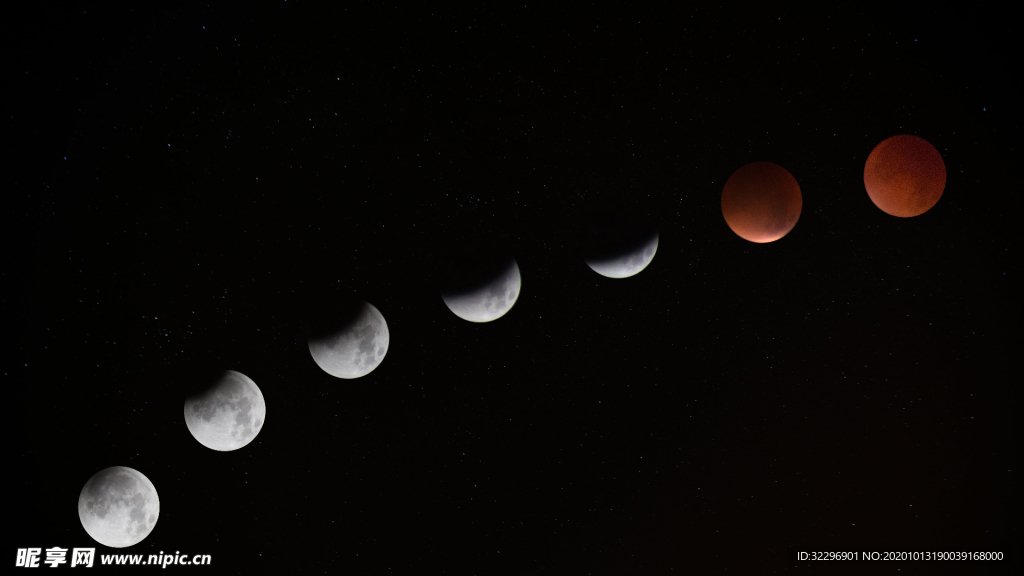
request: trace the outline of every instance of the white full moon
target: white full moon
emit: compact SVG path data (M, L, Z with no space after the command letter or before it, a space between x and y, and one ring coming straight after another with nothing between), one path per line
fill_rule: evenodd
M308 339L308 348L314 360L321 369L334 377L348 379L358 378L370 373L381 363L388 349L389 343L389 331L383 315L371 304L364 302L353 320L329 335Z
M226 370L216 383L202 394L188 398L184 406L184 418L189 431L197 441L208 448L220 451L229 451L241 448L250 443L260 431L265 421L266 405L261 390L250 378L236 371Z
M610 278L626 278L635 275L643 270L649 265L657 251L659 236L655 234L648 241L628 251L605 258L591 258L585 260L588 266L600 275Z
M442 292L442 298L449 309L460 318L473 322L483 323L492 321L503 316L510 310L517 300L521 290L521 276L517 263L512 258L509 266L491 280L483 285L470 291L457 292Z
M122 548L134 545L146 538L154 528L159 516L159 499L153 483L141 473L131 468L116 466L99 471L87 481L80 494L78 508L81 523L88 534L100 544L115 548Z

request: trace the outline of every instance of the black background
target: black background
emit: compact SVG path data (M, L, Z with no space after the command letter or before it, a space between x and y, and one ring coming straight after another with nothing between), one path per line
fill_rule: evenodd
M809 13L732 8L487 5L456 9L340 3L330 10L290 0L238 8L179 2L168 8L51 5L5 23L8 244L3 271L3 312L15 345L2 373L12 397L7 459L11 507L5 549L95 546L77 519L77 496L88 477L110 465L132 466L155 483L162 505L153 534L125 552L212 554L213 566L170 568L208 573L494 574L843 573L1008 573L1016 558L1014 483L1019 300L1015 297L1019 146L1018 66L1008 53L1010 16L934 8L906 13L829 5ZM438 294L439 253L446 241L472 245L487 237L509 246L522 272L522 295L507 316L488 324L467 323L448 311ZM268 403L267 424L252 445L222 454L199 446L182 423L183 392L210 369L237 369L258 383ZM864 158L883 138L917 134L941 150L948 174L944 197L925 215L902 220L877 210L863 189ZM720 189L734 169L760 159L785 166L802 186L803 213L792 233L772 244L752 244L731 233L720 213ZM312 363L303 334L310 321L346 296L365 299L382 311L392 335L388 355L375 372L356 380L335 380ZM633 278L615 281L594 274L579 257L587 209L608 203L626 205L659 229L660 245L651 266ZM798 551L1002 551L1004 562L807 563L795 560Z

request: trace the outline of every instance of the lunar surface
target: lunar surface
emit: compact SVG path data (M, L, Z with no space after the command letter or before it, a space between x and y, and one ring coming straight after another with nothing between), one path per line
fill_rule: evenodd
M626 278L637 274L649 265L657 251L659 237L656 233L642 244L625 247L616 254L599 257L592 257L584 259L587 265L597 273L609 278Z
M337 378L352 379L361 377L373 371L385 357L389 344L389 331L383 315L371 304L362 302L352 315L339 325L335 326L325 334L309 337L308 348L314 360L321 369Z
M733 173L724 186L721 201L723 215L730 229L740 237L755 243L768 243L782 238L794 228L802 212L802 195L797 181L787 170L776 164L768 162L755 162L743 166Z
M122 548L134 545L146 538L154 528L159 516L159 499L155 488L151 481L141 473L131 468L117 466L101 470L89 479L83 488L79 498L78 509L81 522L88 535L102 545L117 548Z
M911 217L920 215L932 208L939 200L944 190L946 179L946 171L943 159L937 149L924 139L913 135L898 135L886 139L875 147L867 158L864 171L865 188L872 202L880 209L888 214L900 217Z
M261 390L251 379L238 372L229 370L224 372L216 382L203 392L186 400L184 407L184 416L187 427L195 439L203 445L214 450L229 451L244 447L256 437L265 422L266 406Z
M481 323L495 320L505 315L517 301L521 287L521 275L517 264L513 258L507 258L507 265L503 265L493 274L483 282L461 289L442 289L442 298L449 309L460 318L473 322Z

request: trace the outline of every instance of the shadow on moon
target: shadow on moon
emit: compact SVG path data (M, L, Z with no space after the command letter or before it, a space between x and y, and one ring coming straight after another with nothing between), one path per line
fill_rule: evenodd
M946 182L946 168L940 152L929 142L917 136L905 134L890 137L877 145L870 153L865 163L864 174L865 188L872 202L885 213L902 218L918 216L932 209L942 196Z
M769 243L779 240L791 232L799 220L802 210L802 194L798 183L791 173L780 165L769 162L759 161L746 164L734 171L724 185L721 200L721 210L728 227L738 236L752 243Z
M473 322L489 322L504 316L517 301L521 290L521 277L518 265L508 250L495 244L481 242L474 245L468 244L448 247L442 258L440 285L441 296L448 309L460 318Z
M636 275L648 266L656 254L659 236L654 225L636 209L622 202L606 201L589 208L583 217L582 250L582 258L591 269L601 275L610 278L625 278Z
M352 379L364 376L376 369L384 359L390 343L390 334L386 321L378 309L370 303L348 297L339 297L334 303L325 304L323 312L314 317L309 327L308 350L314 361L323 371L337 378Z
M238 371L224 370L204 385L197 386L197 390L186 399L184 406L184 415L186 426L194 438L205 447L219 451L233 451L248 445L261 431L266 419L266 404L262 392L253 380Z

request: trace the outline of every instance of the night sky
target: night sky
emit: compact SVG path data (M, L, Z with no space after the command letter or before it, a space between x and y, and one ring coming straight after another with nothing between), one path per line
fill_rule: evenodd
M245 10L189 3L127 10L73 3L5 22L8 245L2 269L4 322L13 341L2 372L8 392L8 531L4 549L97 546L79 523L76 500L86 481L102 468L128 465L153 480L162 508L154 532L125 552L211 554L213 566L168 568L207 573L477 574L884 573L1008 573L1019 549L1015 474L1020 304L1017 295L1019 218L1011 200L1019 191L1019 64L1009 56L1009 16L939 9L905 13L824 6L814 13L720 9L493 5L454 9L339 2L331 10L291 1L250 4ZM898 133L919 135L940 150L947 170L946 189L936 206L921 216L900 219L875 208L863 186L864 161L877 143ZM266 396L267 423L251 445L220 453L198 444L183 423L184 396L204 374L229 368L251 377ZM722 218L721 193L730 173L755 160L779 163L799 182L804 205L796 228L777 242L756 245L735 235ZM487 243L506 246L522 272L522 294L509 313L491 323L470 323L449 312L438 291L447 249ZM345 381L322 372L306 348L310 327L351 299L366 300L384 314L392 340L383 364L365 377ZM581 256L593 210L613 211L658 229L655 260L635 277L610 280L591 271ZM1004 562L797 562L798 551L1003 551Z

